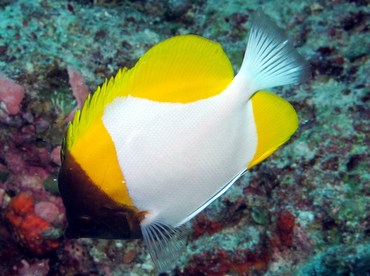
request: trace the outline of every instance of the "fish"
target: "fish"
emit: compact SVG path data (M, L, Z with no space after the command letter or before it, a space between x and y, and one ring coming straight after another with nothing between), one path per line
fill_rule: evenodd
M310 78L310 66L294 47L283 30L261 11L256 11L253 15L247 46L240 69L235 76L232 64L219 43L193 34L174 36L155 45L144 54L131 69L121 68L115 76L106 81L91 94L69 124L62 145L62 162L58 177L59 190L66 210L67 223L65 238L143 239L157 270L163 271L176 261L185 243L186 231L184 225L225 192L249 169L266 159L294 134L299 125L297 113L291 104L279 96L264 89L285 85L301 83Z

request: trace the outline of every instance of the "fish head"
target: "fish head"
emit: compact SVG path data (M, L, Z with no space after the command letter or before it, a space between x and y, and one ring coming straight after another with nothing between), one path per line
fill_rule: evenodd
M58 178L58 184L60 193L66 210L67 226L65 233L65 238L81 238L120 239L133 239L142 237L140 225L140 216L135 210L128 206L118 203L97 187L74 160L73 156L66 154L61 167Z

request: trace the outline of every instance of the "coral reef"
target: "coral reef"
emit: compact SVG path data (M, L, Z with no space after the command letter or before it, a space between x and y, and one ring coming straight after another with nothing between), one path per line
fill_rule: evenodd
M60 245L61 231L53 227L52 224L61 212L59 211L57 206L50 202L40 202L35 205L31 194L21 192L11 200L3 214L5 219L9 224L15 238L21 245L30 251L33 255L43 255L48 253L53 250L57 249Z
M186 33L198 34L221 43L236 70L241 63L249 28L250 14L260 7L283 28L312 66L312 80L303 85L272 89L296 107L300 120L299 129L290 142L270 158L247 173L225 194L190 222L187 247L174 270L166 274L175 275L369 275L370 191L370 83L368 78L370 45L369 24L369 9L367 1L247 1L231 1L223 3L214 0L118 1L95 1L91 0L59 1L38 0L34 1L0 1L0 271L1 275L154 275L154 267L141 241L114 241L87 239L67 240L61 235L65 223L64 210L58 192L56 178L60 164L60 147L68 121L90 91L123 66L131 67L149 47L168 37Z
M16 84L13 80L8 79L0 74L0 101L4 103L5 105L6 112L7 112L12 115L16 115L20 110L20 105L24 97L25 91L24 93L24 88L20 85Z

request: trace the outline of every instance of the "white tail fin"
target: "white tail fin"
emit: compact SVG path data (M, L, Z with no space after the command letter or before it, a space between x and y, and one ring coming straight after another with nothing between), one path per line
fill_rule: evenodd
M251 93L262 89L289 84L299 83L307 80L310 76L310 69L309 65L304 59L296 50L283 31L273 23L271 19L260 11L256 11L253 16L252 24L247 47L241 68L237 76L239 81L244 83L248 88Z

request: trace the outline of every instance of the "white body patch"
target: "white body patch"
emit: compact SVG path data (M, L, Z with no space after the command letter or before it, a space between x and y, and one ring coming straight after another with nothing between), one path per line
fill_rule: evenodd
M206 202L235 176L245 169L253 157L257 146L256 128L254 122L251 101L247 104L240 102L240 98L231 84L222 94L206 99L186 104L157 102L129 96L125 98L118 98L107 107L103 116L103 122L115 145L120 166L124 175L129 194L138 210L149 211L144 223L156 220L173 226L177 226L187 221L190 215Z

